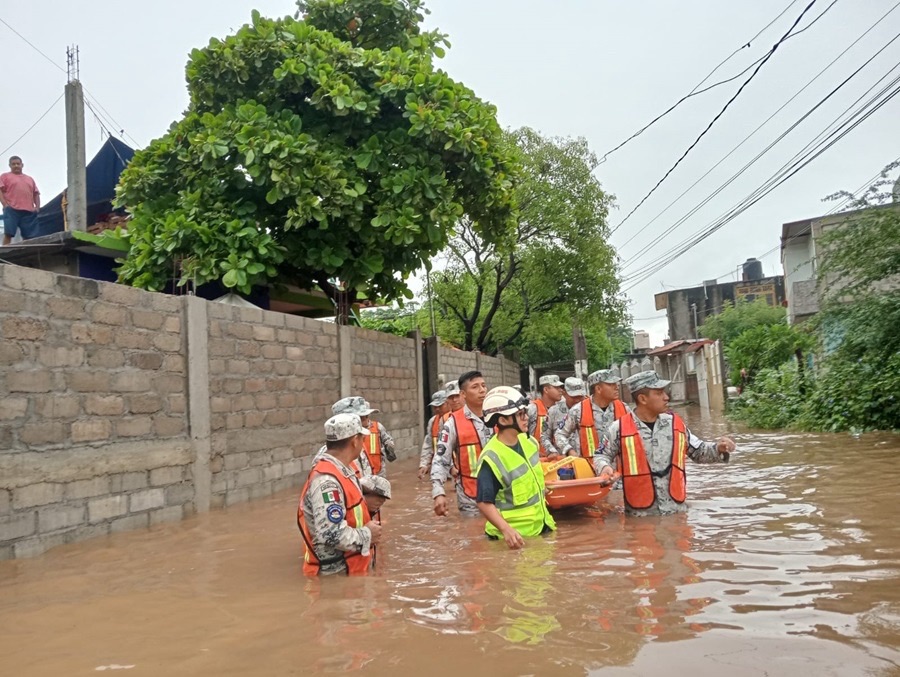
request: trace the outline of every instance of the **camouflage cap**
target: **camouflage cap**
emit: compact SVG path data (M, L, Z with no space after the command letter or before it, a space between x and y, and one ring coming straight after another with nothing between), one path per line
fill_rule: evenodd
M436 407L440 406L446 403L448 398L446 391L442 390L436 392L432 394L432 399L429 403L429 406Z
M334 442L344 440L360 434L364 434L365 432L362 427L359 416L352 413L343 413L331 417L324 423L326 441Z
M580 396L588 396L582 380L576 377L568 377L564 383L564 388L567 394L573 397Z
M391 499L391 483L385 478L380 476L375 475L365 478L365 485L363 488L363 494L370 494L383 497L387 499Z
M548 374L540 377L539 382L539 386L549 385L553 386L560 387L564 385L562 381L560 381L559 376L554 374Z
M621 378L615 375L613 371L609 369L605 369L603 370L599 370L592 373L588 376L588 385L593 386L602 383L614 384L620 382Z
M374 413L378 413L379 410L371 408L369 404L364 398L357 396L352 396L341 399L332 406L332 414L335 415L347 413L354 414L358 416L368 416Z
M460 388L458 382L459 381L448 381L445 385L444 389L448 397L461 394Z
M644 371L633 375L625 379L625 384L632 393L646 389L663 389L669 386L671 381L661 379L655 371Z

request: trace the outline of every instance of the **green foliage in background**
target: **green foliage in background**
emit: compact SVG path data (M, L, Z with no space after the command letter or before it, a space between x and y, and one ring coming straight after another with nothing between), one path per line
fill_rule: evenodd
M763 324L746 330L725 345L725 353L729 364L732 383L739 383L741 379L741 370L745 368L752 378L762 369L776 368L795 357L798 351L802 353L815 347L815 339L808 333L786 324Z
M710 316L699 328L700 335L711 340L721 340L725 346L746 331L757 327L784 324L786 320L786 309L780 306L769 306L764 299L758 299L753 302L742 301L735 304L727 301L721 314Z

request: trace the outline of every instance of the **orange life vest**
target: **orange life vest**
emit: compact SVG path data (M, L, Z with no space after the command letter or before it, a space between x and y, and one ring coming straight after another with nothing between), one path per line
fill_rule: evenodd
M536 410L536 424L534 434L533 436L538 443L539 447L539 453L541 457L547 456L547 452L542 442L542 435L543 429L546 424L548 415L548 411L542 400L535 400Z
M662 472L654 473L650 468L646 455L645 449L633 416L623 417L620 421L620 432L618 466L622 475L625 504L634 509L643 509L651 507L657 498L653 477L670 473L668 492L676 503L684 503L686 496L686 481L685 464L688 442L686 427L682 419L676 414L672 414L674 434L670 465Z
M444 424L450 416L449 412L439 416L435 415L432 420L432 425L430 433L432 444L432 457L436 452L441 430Z
M297 522L306 547L303 568L304 574L313 576L318 574L322 564L331 564L343 558L349 575L367 573L374 558L374 545L369 554L364 556L358 552L344 552L333 560L323 561L318 558L313 547L311 535L307 526L303 509L303 502L308 491L311 480L317 475L330 475L340 483L344 494L345 506L345 519L350 528L360 528L369 522L371 517L361 491L357 485L343 474L330 460L323 458L318 461L311 471L302 491L298 508Z
M477 478L475 474L482 448L482 443L474 423L465 416L465 409L459 409L451 415L455 422L457 437L457 444L453 454L453 462L456 469L465 495L473 499L477 497Z
M382 451L379 427L377 421L371 421L368 430L368 434L364 440L364 450L368 457L373 475L378 475L382 467Z
M593 412L593 400L589 397L580 402L581 410L579 435L580 443L580 450L583 457L590 460L599 446L599 436L595 427L595 422ZM619 420L623 418L627 412L625 405L619 400L613 400L614 414L614 420Z

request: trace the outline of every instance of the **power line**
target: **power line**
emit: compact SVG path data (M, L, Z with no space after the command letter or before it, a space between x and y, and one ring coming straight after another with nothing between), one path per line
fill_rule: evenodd
M63 97L61 94L42 115L21 135L11 144L6 148L0 152L0 156L5 155L10 150L34 129L53 109Z
M631 266L657 246L668 235L678 228L705 205L718 195L789 134L871 63L895 41L900 38L899 34L889 41L816 104L738 171L703 200L671 225L650 244L624 262L624 267ZM687 192L741 146L801 93L815 81L875 26L873 25L868 31L858 38L790 99L776 111L727 155L715 165L686 191L668 206L667 210ZM863 97L859 97L850 107L856 104ZM890 71L881 78L879 82L889 75ZM891 11L900 5L899 1ZM643 231L646 226L635 235Z
M46 60L63 73L66 73L66 69L61 66L55 61L26 38L1 17L0 18L0 23L2 23L11 31L31 47Z
M673 172L722 116L773 55L778 48L787 38L817 0L811 0L794 22L790 28L779 41L775 43L768 53L725 105L675 163L656 184L611 232L610 235L614 234L645 202Z
M740 47L736 49L717 65L686 95L682 97L666 110L630 136L603 155L599 162L603 163L612 154L640 135L664 117L673 111L682 103L691 97L699 95L728 82L732 81L751 68L753 64L739 74L728 79L717 82L699 91L698 90L710 77L737 54L748 47L764 32L786 13L798 0L793 0L771 21Z
M710 236L811 163L866 120L900 93L900 87L896 86L900 79L899 75L841 123L804 156L789 166L789 162L777 173L735 207L711 225L669 252L658 260L649 271L645 271L626 279L634 283L623 291L630 290L678 258L698 243ZM802 151L795 156L796 159L818 140L814 140ZM894 66L889 73L896 69Z

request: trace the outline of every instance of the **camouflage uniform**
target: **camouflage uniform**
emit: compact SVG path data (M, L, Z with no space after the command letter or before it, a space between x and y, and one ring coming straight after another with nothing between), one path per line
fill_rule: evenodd
M425 429L426 431L423 441L420 454L420 469L426 469L431 467L433 457L436 450L433 445L431 431L436 419L440 417L433 415L428 421ZM447 400L447 392L442 390L434 393L428 406L435 407L441 407ZM438 437L440 437L440 428L438 431Z
M381 468L377 475L381 477L386 477L386 470L387 462L392 462L396 460L395 443L392 437L381 423L377 422L382 453L382 459ZM366 456L365 451L360 456ZM368 457L366 461L368 464Z
M581 455L580 444L580 427L582 406L580 402L568 412L563 428L555 434L554 441L561 454L567 454L574 450L576 455ZM602 439L603 434L606 429L615 419L615 410L612 402L604 409L592 401L592 405L594 420L594 427L598 437ZM589 388L600 383L617 383L620 379L610 370L599 370L590 374L588 378Z
M380 410L372 408L364 398L357 396L352 396L341 399L332 406L332 415L347 413L354 414L360 417L368 417ZM377 475L382 478L386 477L386 466L388 461L392 462L396 460L395 445L394 440L381 423L377 421L377 426L382 452L382 461L381 468ZM369 474L371 474L371 465L366 457L365 465L369 467ZM360 458L367 456L364 451Z
M561 400L548 410L547 423L542 432L541 443L548 454L564 454L555 444L555 433L563 428L568 410L565 400Z
M444 483L450 478L454 452L458 452L456 424L455 419L451 417L443 426L431 470L432 492L433 498L445 495ZM455 481L458 506L461 513L478 515L480 513L474 500L465 495L462 486L461 480L457 477ZM465 405L462 410L466 417L472 421L483 447L493 434L492 430ZM476 472L474 467L471 472Z

